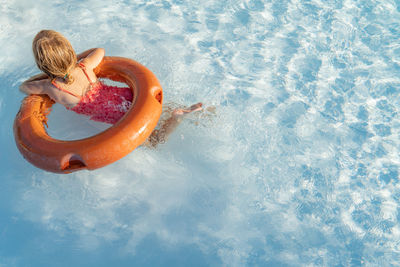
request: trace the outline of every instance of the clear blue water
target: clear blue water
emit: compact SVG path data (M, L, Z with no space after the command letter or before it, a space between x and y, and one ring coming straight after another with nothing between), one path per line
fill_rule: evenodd
M400 58L400 2L396 0L332 1L285 1L280 0L210 1L57 1L0 0L0 87L1 148L0 157L0 266L362 266L391 266L399 263L400 254L399 112ZM216 108L216 115L206 112L189 116L166 143L153 150L141 147L116 163L97 171L58 175L35 169L21 157L14 144L12 124L23 96L18 91L18 84L36 71L30 49L32 37L42 28L56 29L66 35L78 52L93 47L104 47L107 54L133 58L148 66L158 77L164 89L166 102L189 104L199 101ZM79 135L102 127L82 120L57 107L50 120L50 130L53 136Z

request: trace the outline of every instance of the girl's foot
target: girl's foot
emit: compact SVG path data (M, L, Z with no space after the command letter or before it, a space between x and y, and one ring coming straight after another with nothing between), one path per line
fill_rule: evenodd
M179 116L196 111L202 110L202 103L200 102L198 103L193 105L188 108L184 109L178 109L174 110L172 114L175 116Z

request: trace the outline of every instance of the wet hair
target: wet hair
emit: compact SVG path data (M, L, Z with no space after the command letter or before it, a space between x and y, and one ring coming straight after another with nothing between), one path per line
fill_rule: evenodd
M73 70L77 63L77 57L69 41L61 34L52 30L41 30L35 37L32 44L33 53L37 65L39 69L48 75L51 80L58 78L62 78L69 84L73 82L73 78L70 74L71 70Z

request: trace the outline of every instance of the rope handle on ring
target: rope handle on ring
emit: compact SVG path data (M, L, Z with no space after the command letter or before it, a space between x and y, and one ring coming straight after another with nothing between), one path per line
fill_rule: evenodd
M36 118L42 122L46 127L47 128L48 128L48 124L47 123L48 120L47 115L51 112L45 112L45 113L34 111L33 114Z
M32 102L39 101L40 103L40 111L35 111L31 114L34 116L45 125L46 128L48 128L48 124L47 122L48 120L47 115L50 114L51 110L51 109L46 107L45 102L47 101L43 101L43 98L38 95L32 95L23 100L23 104L27 104ZM51 100L49 100L53 102L55 101Z

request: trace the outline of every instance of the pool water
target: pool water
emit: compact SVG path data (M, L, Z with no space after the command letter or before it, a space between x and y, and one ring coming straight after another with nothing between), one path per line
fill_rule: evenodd
M394 266L400 261L400 185L399 181L400 149L399 91L400 83L400 2L395 0L375 1L320 0L295 1L269 0L195 1L166 0L160 1L54 1L0 0L0 46L0 83L2 90L0 98L1 137L0 234L0 266L345 266ZM124 158L102 169L63 175L48 173L34 167L23 159L13 141L12 124L23 97L17 86L25 79L38 72L31 51L31 40L40 29L53 29L63 33L78 52L94 47L104 47L107 54L135 59L153 71L163 86L165 103L188 105L201 101L207 107L215 107L215 112L207 111L189 115L167 142L154 149L140 147ZM56 105L50 117L49 131L52 136L73 139L93 134L107 127L87 120Z

